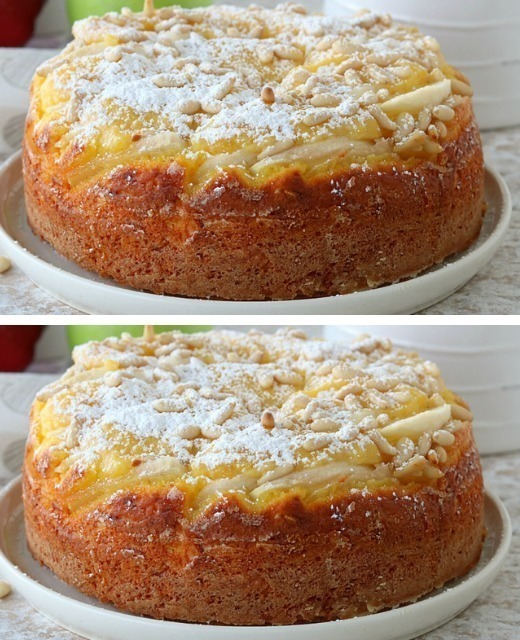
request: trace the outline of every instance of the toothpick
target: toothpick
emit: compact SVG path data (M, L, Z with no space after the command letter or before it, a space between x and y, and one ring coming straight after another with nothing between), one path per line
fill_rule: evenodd
M153 325L145 325L144 328L143 338L148 342L152 342L155 338L155 334Z
M154 14L155 9L154 6L154 0L144 0L144 7L143 11L146 16L151 18Z

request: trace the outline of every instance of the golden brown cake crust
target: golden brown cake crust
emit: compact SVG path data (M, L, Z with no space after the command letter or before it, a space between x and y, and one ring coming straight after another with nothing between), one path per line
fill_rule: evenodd
M121 492L94 510L70 514L43 492L39 472L33 467L31 445L27 451L24 478L24 496L27 537L32 554L68 583L88 594L132 612L162 618L204 623L211 622L240 625L287 624L345 618L409 602L467 572L479 559L483 537L483 487L479 460L469 425L456 434L454 459L443 465L445 474L435 488L409 485L399 490L382 490L379 494L357 491L330 503L306 506L296 498L277 503L261 514L248 512L229 496L192 521L184 520L182 493L156 490L148 493Z
M71 188L60 171L49 172L40 151L32 142L32 124L29 120L24 153L25 188L29 221L33 230L61 253L85 268L124 285L160 293L239 300L287 299L348 293L413 276L472 244L478 236L483 218L483 162L480 138L469 100L457 109L456 120L450 123L450 138L435 162L425 160L411 166L354 167L305 182L297 170L283 174L260 188L247 187L230 170L192 195L184 191L182 169L145 169L128 165L91 185Z
M471 412L463 400L447 389L435 364L393 347L386 339L363 337L351 344L308 339L301 330L282 330L275 333L218 331L186 335L176 332L155 335L149 326L141 339L124 336L81 345L73 351L74 365L57 381L38 392L33 406L24 469L24 497L27 537L33 555L71 585L125 610L161 618L240 625L287 624L346 618L410 602L468 571L479 559L483 532L483 480L471 428Z

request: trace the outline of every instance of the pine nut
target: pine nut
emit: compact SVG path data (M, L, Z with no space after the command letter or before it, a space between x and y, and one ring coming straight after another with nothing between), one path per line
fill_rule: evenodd
M185 424L178 427L177 434L180 437L187 440L193 440L198 437L202 433L198 425Z
M450 107L446 105L437 105L433 110L433 115L438 119L443 122L448 122L452 120L455 116L455 111Z
M430 139L426 139L424 143L424 149L426 153L428 153L436 155L442 152L444 149L439 143L435 142Z
M218 113L222 110L222 103L219 101L214 99L210 99L201 102L201 107L202 111L210 115L214 115Z
M337 107L340 102L340 99L332 93L319 93L312 97L310 101L313 107Z
M289 405L293 411L299 411L305 409L311 400L306 394L302 393L297 393L290 398Z
M471 411L464 407L455 403L451 404L451 411L453 419L469 422L473 419L473 415Z
M160 399L153 402L152 405L153 409L159 413L179 413L185 411L186 405L182 402L176 399Z
M122 383L122 376L120 372L113 372L106 374L106 375L104 379L105 384L109 387L119 387Z
M254 39L261 39L264 33L264 27L260 25L255 27L249 32L249 36Z
M305 116L302 121L305 125L310 126L316 126L322 124L327 121L332 117L332 112L325 110L321 111L318 111L310 113Z
M433 433L433 441L442 446L448 446L452 445L455 441L455 436L447 430L438 430Z
M74 420L69 427L66 433L65 443L68 449L72 449L74 447L78 444L79 429L77 424Z
M264 411L261 418L261 423L263 427L269 430L273 429L275 426L275 420L273 415L272 412L268 411Z
M398 451L396 458L396 462L402 464L408 460L414 455L415 447L414 443L411 439L406 437L401 437L395 446Z
M168 363L172 365L176 365L183 364L187 363L191 359L192 353L189 349L174 349L167 358L164 359L164 363ZM158 365L161 366L161 360Z
M424 476L431 479L437 479L443 476L444 474L439 468L429 463L427 463L424 468L423 471Z
M250 355L247 361L257 364L261 363L264 357L264 353L263 352L259 350L254 350Z
M441 463L445 463L447 460L447 453L445 449L441 446L435 446L435 451L438 457L438 459Z
M344 75L347 70L359 70L363 68L363 63L360 59L356 58L351 58L351 59L344 61L340 64L336 70L339 75Z
M337 36L327 35L316 43L315 48L314 46L315 51L325 51L331 48L336 40L337 40Z
M358 399L355 395L349 394L344 399L344 403L345 409L352 412L356 412L362 410L362 405Z
M304 55L302 51L296 47L289 45L280 45L275 47L274 51L274 55L281 59L287 60L291 60L297 62L303 61Z
M204 425L200 427L201 435L209 440L213 440L218 439L222 435L222 431L219 426L215 425Z
M416 129L413 133L395 145L395 149L400 152L405 152L414 150L422 148L427 139L425 132Z
M331 442L331 438L328 435L319 433L321 434L311 435L313 436L308 436L303 443L303 447L306 451L310 452L319 450L327 446Z
M269 104L273 104L275 101L275 95L273 89L270 87L266 86L262 88L261 94L261 98L264 103Z
M418 127L423 131L427 130L431 123L432 115L431 111L427 108L423 108L420 112L418 116Z
M198 100L192 99L186 99L180 101L177 105L178 110L182 113L186 115L192 115L196 113L200 110L200 104Z
M467 426L467 422L458 420L454 418L451 422L446 428L448 430L452 433L455 433L463 429Z
M318 403L314 400L313 400L308 403L303 412L302 416L304 421L309 421L314 413L319 407Z
M313 431L318 432L328 432L337 431L340 425L334 420L327 418L318 418L311 423L310 427Z
M453 108L460 106L464 103L465 99L466 98L460 95L453 94L447 97L445 101L447 105Z
M0 274L4 273L10 269L12 265L10 260L6 257L4 256L0 256Z
M427 454L427 459L434 464L438 464L439 462L439 457L437 453L434 449L431 449Z
M67 123L71 124L76 121L78 117L79 103L79 99L76 94L72 94L67 105L65 117L66 117Z
M355 376L356 371L347 365L337 365L332 369L332 373L334 378L340 380L348 380Z
M445 74L438 68L432 70L429 74L429 79L434 82L439 82L445 79Z
M440 133L436 125L432 124L428 126L427 131L428 134L431 139L436 140L440 139Z
M177 76L163 74L152 77L153 84L159 88L178 88L183 86L186 84L186 80L184 78Z
M236 79L232 76L228 76L228 77L212 89L211 93L212 97L218 100L224 99L233 89L235 85Z
M420 475L426 466L427 465L427 461L423 456L416 454L403 464L395 470L395 476L399 478L409 476Z
M436 39L431 36L424 36L423 38L423 42L426 48L436 53L440 51L440 47L439 43Z
M377 447L381 453L394 457L398 452L378 430L373 430L368 434L371 439Z
M382 127L391 131L395 131L397 128L397 124L389 118L387 114L383 112L379 106L374 104L369 107L369 111L371 114Z
M326 363L321 365L316 369L315 374L319 376L325 376L329 375L332 371L332 365L328 363Z
M281 371L283 372L278 372L274 374L274 378L277 383L297 386L303 384L303 380L300 374L290 371Z
M351 394L355 394L355 395L359 394L363 392L363 388L358 384L353 383L345 386L339 389L336 393L334 397L339 400L344 400L347 395Z
M0 599L5 597L11 593L11 587L6 581L0 580Z
M431 447L432 443L432 439L430 433L423 433L420 437L418 441L418 451L421 455L426 456Z
M217 425L222 425L232 416L236 406L236 403L233 401L228 401L218 410L212 415L212 419Z
M397 133L399 139L403 139L412 133L415 127L415 119L410 113L404 112L397 117L397 122L398 128Z
M458 79L451 79L451 84L452 92L456 94L469 97L473 95L473 90L471 86L464 82Z
M258 371L256 375L259 384L262 389L268 389L272 387L274 383L274 373L267 371Z
M109 62L115 63L119 62L122 58L122 53L120 49L116 47L112 47L105 50L104 55L105 59Z
M292 70L287 76L283 82L284 88L293 88L302 84L306 82L311 75L311 73L305 69L300 67Z
M274 57L274 51L271 49L269 49L262 48L257 51L257 55L259 59L262 64L269 64L273 61Z
M310 97L312 92L318 83L318 79L316 75L311 75L305 82L305 84L301 87L300 92L303 97L306 98Z

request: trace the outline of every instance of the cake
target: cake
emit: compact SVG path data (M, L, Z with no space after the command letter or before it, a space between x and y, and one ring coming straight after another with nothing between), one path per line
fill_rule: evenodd
M73 40L60 55L41 66L33 79L24 146L24 172L28 220L34 232L79 266L129 287L165 294L232 300L284 300L351 293L412 277L471 245L479 235L484 212L482 151L467 79L445 61L437 42L414 28L393 23L389 16L366 12L351 20L307 14L304 8L290 4L274 8L218 6L191 10L175 7L153 11L149 4L144 13L111 13L75 23Z
M161 619L233 625L278 625L344 619L410 603L469 571L478 561L483 543L483 484L478 454L473 440L469 407L445 386L435 364L395 348L386 340L364 337L352 344L307 339L299 330L284 330L274 334L215 331L190 335L171 333L155 335L149 329L142 340L124 336L75 348L73 367L59 380L39 392L33 405L24 466L23 489L27 539L32 555L69 585L125 611Z

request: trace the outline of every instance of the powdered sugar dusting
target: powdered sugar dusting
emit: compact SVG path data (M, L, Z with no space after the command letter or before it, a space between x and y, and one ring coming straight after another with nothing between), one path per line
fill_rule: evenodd
M391 422L414 395L427 401L445 388L434 365L420 360L418 356L393 349L388 341L364 338L353 344L306 339L300 332L282 330L273 335L256 332L245 334L221 330L187 336L177 332L155 336L152 340L124 338L90 343L74 349L74 365L60 380L39 393L41 421L53 416L51 451L59 454L65 479L72 469L87 469L93 465L107 465L106 458L115 455L118 462L127 460L144 475L167 471L182 475L186 481L239 476L253 482L265 473L277 474L278 470L307 470L347 459L355 446L372 445L370 431ZM261 419L265 409L273 413L274 425ZM56 424L61 425L62 433L56 438Z
M132 150L137 154L157 150L199 167L209 158L243 150L244 157L233 162L256 173L264 166L254 166L266 148L275 148L271 155L279 154L277 145L304 145L341 136L352 143L338 147L342 158L347 150L357 158L372 153L393 153L390 138L373 115L372 106L388 98L390 87L394 94L411 89L402 80L413 73L418 85L429 83L428 73L444 66L444 60L432 41L411 28L393 24L388 16L369 13L351 22L345 19L306 14L293 5L282 5L275 10L221 6L189 11L178 7L157 11L151 19L143 14L120 15L113 13L81 21L74 26L75 39L61 55L39 70L43 90L31 113L44 132L49 130L65 164L94 146L98 154ZM266 85L274 90L275 103L265 102L260 95Z

